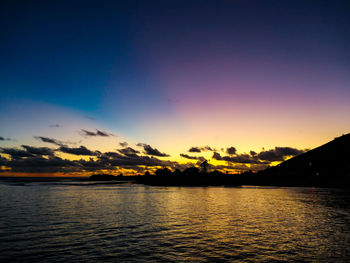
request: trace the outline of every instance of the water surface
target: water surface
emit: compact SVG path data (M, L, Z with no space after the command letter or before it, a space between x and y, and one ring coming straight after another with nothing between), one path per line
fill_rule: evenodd
M0 261L15 262L180 262L257 262L292 261L321 262L346 262L350 257L350 194L347 190L301 188L273 188L251 187L234 188L216 187L155 187L139 185L109 185L74 182L12 182L0 181Z

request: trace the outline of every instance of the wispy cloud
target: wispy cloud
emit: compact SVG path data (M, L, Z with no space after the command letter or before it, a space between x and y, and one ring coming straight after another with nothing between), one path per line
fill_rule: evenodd
M10 138L7 138L0 136L0 141L16 141Z
M85 147L86 146L75 147L77 148L72 148L64 146L62 146L57 150L64 153L67 153L75 155L95 156L97 156L101 154L101 152L97 151L92 151Z
M140 153L140 152L130 147L125 147L127 148L120 149L117 151L125 155L130 156L134 156L136 154Z
M123 147L127 147L128 145L128 143L126 142L120 142L119 145Z
M48 126L51 128L56 128L63 127L61 125L57 124L52 124Z
M46 143L50 143L58 146L65 146L65 142L64 144L62 141L52 138L40 136L35 136L34 138L38 140Z
M185 154L180 154L181 157L192 160L198 160L203 161L207 160L205 158L201 156L197 157L198 156L192 156Z
M150 145L146 144L140 143L136 145L142 147L143 147L145 152L145 154L155 156L162 157L166 157L171 156L165 153L160 152L158 149L154 148L153 149Z
M202 147L192 147L187 151L190 152L195 153L199 153L205 151L216 151L216 149L209 146L206 146Z
M96 131L90 131L83 129L82 129L78 132L84 137L105 137L114 136L113 134L105 132L106 131L103 131L96 129Z

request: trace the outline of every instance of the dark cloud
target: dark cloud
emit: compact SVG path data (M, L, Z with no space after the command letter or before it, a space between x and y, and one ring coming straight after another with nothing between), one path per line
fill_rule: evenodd
M219 153L215 152L214 153L212 157L212 158L217 160L221 160L233 163L241 163L258 164L262 164L265 162L262 162L255 158L247 154L242 154L234 156L221 156Z
M98 136L107 137L111 135L107 133L99 130L96 130L96 136Z
M202 150L198 147L192 147L187 151L189 152L193 152L200 153L201 151Z
M212 158L218 160L223 160L220 154L216 152L214 152Z
M126 142L120 142L119 145L123 147L127 147L128 145L128 143Z
M0 148L0 152L11 156L11 159L16 159L29 157L48 156L53 156L54 154L54 150L46 147L34 147L26 145L22 145L21 147L25 149L11 148Z
M4 137L0 136L0 141L4 141L6 139Z
M96 160L91 159L87 160L69 160L54 156L50 156L47 158L40 156L31 156L25 155L25 158L19 158L10 160L0 157L0 163L5 166L11 168L11 171L16 172L32 172L53 173L60 172L64 173L97 171L102 170L116 170L118 167L130 169L141 172L147 167L170 167L174 169L183 167L176 162L163 161L154 157L144 156L140 156L136 154L132 156L128 156L115 152L108 152L97 156Z
M168 157L169 155L165 153L161 153L158 149L154 148L153 149L150 145L146 144L140 143L136 145L142 147L143 147L145 152L145 154L154 156L163 157Z
M236 149L233 147L229 147L226 152L231 156L222 156L215 151L212 158L217 160L221 160L233 163L241 163L258 164L262 164L266 165L274 161L284 161L285 157L298 155L305 151L289 147L275 147L275 149L270 150L266 151L264 150L259 153L252 151L248 154L236 154Z
M250 151L250 155L254 157L258 154L254 151Z
M152 168L167 167L174 169L183 168L186 166L172 161L164 161L152 156L140 156L138 151L129 147L113 152L100 153L99 151L92 151L84 146L76 148L70 148L66 146L60 146L57 150L44 147L37 147L22 145L23 149L15 148L0 148L0 153L11 155L9 160L0 155L0 171L6 171L19 172L58 173L56 172L64 173L83 172L109 170L113 171L119 168L129 169L132 173L144 171L148 167ZM57 151L76 155L95 156L95 159L83 160L67 160L54 155ZM151 148L150 150L148 145L141 145L149 152L159 154L158 150ZM1 166L6 166L5 170L1 170ZM164 154L160 153L163 157Z
M211 146L207 146L200 148L205 151L216 151L216 149L214 148L209 147Z
M51 128L58 128L62 126L58 124L57 124L52 124L48 126Z
M236 154L236 150L237 151L235 147L230 147L226 149L226 151L229 155L233 155Z
M110 134L106 132L96 129L96 132L92 131L88 131L88 130L81 129L80 132L81 135L85 137L97 137L95 136L108 137L112 135L113 134Z
M0 156L0 170L3 165L6 172L9 169L14 172L31 172L54 173L58 172L65 173L99 171L116 171L120 168L128 169L132 173L139 173L148 170L153 170L162 167L181 170L198 165L206 159L200 156L193 156L186 154L179 154L184 158L192 160L197 160L197 164L191 163L182 164L172 161L158 159L156 156L168 156L146 144L137 144L142 147L147 155L140 155L140 152L130 147L119 149L114 152L108 152L102 153L98 151L93 151L83 146L72 148L62 145L57 150L46 147L38 147L22 145L22 148L0 148L0 153L7 156ZM210 169L227 170L261 170L267 168L272 161L278 160L282 160L286 157L296 155L304 151L288 147L276 147L275 149L258 153L252 151L248 154L239 154L222 156L217 152L213 152L213 159L219 160L227 162L226 165L210 165ZM95 157L88 160L72 160L62 159L54 154L58 151L76 155L91 156ZM57 145L57 140L44 137L36 137L40 140Z
M106 152L99 157L102 163L114 166L128 167L137 166L163 166L161 167L167 166L174 167L178 164L176 162L168 161L164 161L154 157L145 156L141 156L137 154L129 155L125 155L115 152Z
M4 166L2 165L6 166L6 165L8 161L8 160L0 155L0 169L1 171L1 166Z
M35 136L34 138L43 142L49 143L59 146L64 146L66 145L62 142L56 139L52 138L45 137L39 136Z
M195 156L190 156L186 154L180 154L181 157L188 159L194 160L205 161L206 159L204 157L200 156L199 157Z
M187 151L189 152L198 153L204 151L216 151L216 149L212 148L209 146L206 146L202 147L192 147Z
M77 161L73 161L62 159L58 157L54 156L52 157L46 158L39 156L17 159L6 162L5 166L11 168L11 172L25 172L29 173L33 172L44 173L49 173L64 172L62 173L71 172L80 172L84 169L82 165Z
M88 149L84 146L82 146L75 148L71 148L64 146L62 146L57 150L63 152L63 153L67 153L75 155L95 156L97 156L101 154L101 152L97 151L92 151Z
M44 155L53 156L54 154L54 150L47 147L34 147L26 145L22 145L23 148L29 153L36 155Z
M16 159L24 157L33 157L36 155L32 153L31 153L26 150L24 150L16 148L0 148L0 152L6 154L10 155L12 159Z
M120 152L122 154L129 156L136 155L134 154L140 153L139 151L135 150L134 149L130 147L125 147L127 148L119 149L118 148L118 152Z
M282 161L286 158L285 157L298 155L304 152L305 151L289 147L275 147L275 149L260 152L257 156L259 159L272 162L273 161Z
M250 155L246 154L240 154L233 157L230 157L228 160L232 161L230 162L243 163L256 164L260 164L264 163L255 158L252 158Z
M124 156L119 153L115 152L106 152L104 153L103 153L102 157L105 158L103 157L112 158L117 158L122 157Z

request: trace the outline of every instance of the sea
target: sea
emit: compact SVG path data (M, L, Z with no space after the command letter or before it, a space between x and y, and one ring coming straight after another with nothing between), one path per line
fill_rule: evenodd
M292 188L247 186L237 187L159 187L128 183L94 182L69 179L51 180L39 180L0 179L0 262L350 262L350 191L342 189L314 188Z

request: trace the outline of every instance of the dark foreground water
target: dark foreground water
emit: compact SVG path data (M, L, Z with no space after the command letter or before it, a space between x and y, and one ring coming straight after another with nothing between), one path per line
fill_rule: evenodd
M247 262L301 261L312 262L345 262L350 260L350 193L344 190L301 188L267 188L181 187L151 187L139 185L99 185L75 182L29 182L25 183L0 181L0 261L9 262L234 262L238 261Z

